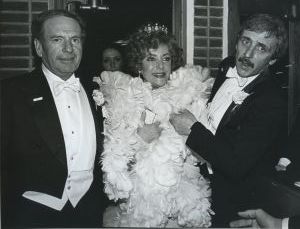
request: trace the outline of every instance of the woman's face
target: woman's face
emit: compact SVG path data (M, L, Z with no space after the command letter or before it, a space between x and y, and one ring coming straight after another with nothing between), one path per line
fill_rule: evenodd
M142 71L143 77L145 81L150 82L153 88L157 88L165 85L167 82L171 73L171 56L167 45L161 43L157 49L149 49L148 53L147 53L145 58L142 61Z
M102 57L102 65L104 70L107 71L121 71L122 69L122 65L123 63L121 54L118 50L111 48L104 50Z

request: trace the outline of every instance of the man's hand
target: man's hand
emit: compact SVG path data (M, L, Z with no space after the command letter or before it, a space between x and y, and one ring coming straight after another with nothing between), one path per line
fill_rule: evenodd
M203 77L203 81L205 81L210 78L211 78L210 69L206 67L202 67L201 72L201 73Z
M176 114L176 113L171 114L170 117L170 122L173 126L179 135L189 135L191 130L190 129L195 122L197 122L197 120L192 113L187 110L184 110L180 112Z
M244 218L242 219L230 222L230 227L238 228L241 227L263 228L282 228L282 219L280 219L273 217L264 211L260 209L255 209L257 210L249 210L242 212L238 212L239 217L240 216Z
M145 124L146 114L144 111L141 116L141 123L142 125L137 129L137 133L145 142L150 143L155 140L159 138L161 134L162 130L163 129L159 126L160 124L161 123L157 122L150 124Z

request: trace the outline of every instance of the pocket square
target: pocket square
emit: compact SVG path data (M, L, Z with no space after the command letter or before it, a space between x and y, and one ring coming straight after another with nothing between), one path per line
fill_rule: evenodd
M43 97L36 97L38 98L33 98L33 102L35 102L43 100Z

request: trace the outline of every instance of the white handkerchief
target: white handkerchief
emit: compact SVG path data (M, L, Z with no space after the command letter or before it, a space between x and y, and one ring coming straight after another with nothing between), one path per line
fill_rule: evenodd
M156 114L149 110L145 110L146 115L145 120L145 124L152 124L155 120L155 118Z
M280 158L279 162L277 163L282 166L286 167L292 162L287 158Z

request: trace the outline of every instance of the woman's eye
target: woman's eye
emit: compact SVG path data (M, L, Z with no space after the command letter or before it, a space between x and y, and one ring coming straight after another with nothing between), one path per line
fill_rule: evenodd
M169 57L164 57L163 60L165 62L169 62L171 59L171 57L167 56Z
M151 56L150 56L145 59L148 61L155 61L155 58Z

